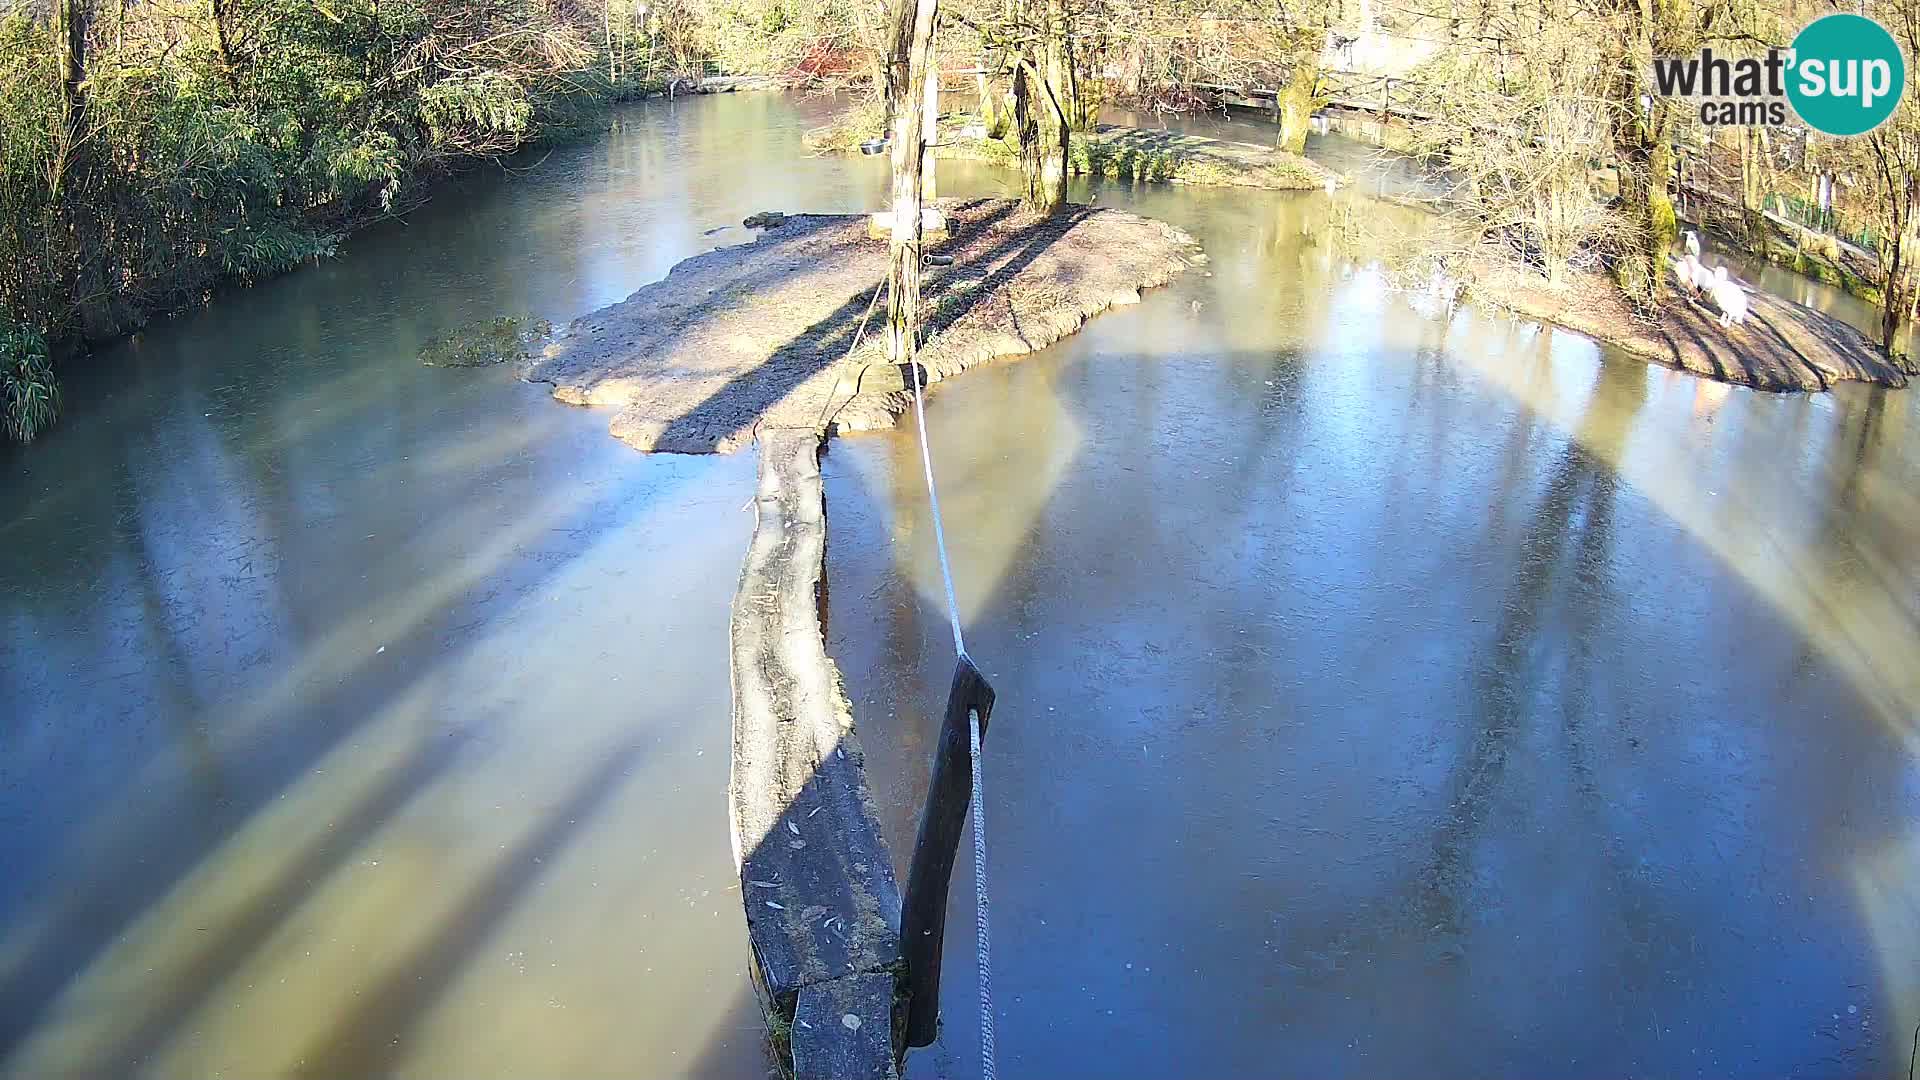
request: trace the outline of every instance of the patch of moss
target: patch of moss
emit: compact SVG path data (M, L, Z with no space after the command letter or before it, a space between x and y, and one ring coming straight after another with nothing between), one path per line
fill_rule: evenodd
M804 145L817 151L830 152L858 152L861 143L884 135L885 103L875 98L863 98L838 114L830 123L807 131L802 138Z
M793 1020L791 1014L773 1010L765 1013L768 1047L769 1053L779 1070L781 1077L793 1077L792 1028Z
M1137 145L1137 134L1123 130L1074 135L1069 144L1068 169L1073 175L1092 175L1120 181L1174 182L1207 186L1246 186L1277 190L1314 190L1322 187L1328 174L1302 157L1276 152L1245 160L1198 145L1188 148ZM934 150L939 158L980 161L1000 167L1019 168L1018 148L1009 140L977 137L962 133L976 121L971 116L959 115L943 119L941 140Z
M475 323L429 341L421 350L421 362L427 366L446 367L476 367L519 361L528 358L535 344L553 333L553 327L547 321L530 317L499 317Z

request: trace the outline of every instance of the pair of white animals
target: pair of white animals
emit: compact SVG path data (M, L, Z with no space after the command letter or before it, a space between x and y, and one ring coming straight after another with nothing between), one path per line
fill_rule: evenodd
M1749 310L1746 295L1739 285L1730 280L1724 266L1708 269L1699 261L1700 245L1697 234L1690 230L1685 234L1685 255L1672 261L1672 270L1681 290L1697 297L1704 296L1720 313L1720 326L1725 328L1735 324L1744 324Z

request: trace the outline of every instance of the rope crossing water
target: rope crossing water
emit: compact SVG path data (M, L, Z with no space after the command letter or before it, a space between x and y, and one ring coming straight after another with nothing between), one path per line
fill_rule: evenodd
M978 714L970 712L970 749L972 768L972 809L974 876L976 896L977 952L978 988L981 1032L982 1072L983 1080L996 1080L995 1027L991 1001L990 943L983 804L983 780L981 764L981 740Z
M994 1016L991 1001L990 944L980 720L978 713L969 709L969 746L971 766L971 819L973 838L973 871L976 900L977 964L982 1070L983 1080L997 1080ZM921 369L917 361L910 363L915 412L924 473L946 601L957 658L967 659L962 629L935 482L923 406Z

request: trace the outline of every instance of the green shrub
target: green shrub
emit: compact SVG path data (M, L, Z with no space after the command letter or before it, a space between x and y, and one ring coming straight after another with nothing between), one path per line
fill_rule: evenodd
M7 436L18 443L30 442L54 422L59 412L60 394L52 369L44 336L31 328L9 323L0 323L0 414Z

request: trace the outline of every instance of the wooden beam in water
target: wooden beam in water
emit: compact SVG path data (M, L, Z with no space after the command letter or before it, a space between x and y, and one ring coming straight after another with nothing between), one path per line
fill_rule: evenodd
M914 1047L930 1045L938 1034L941 964L950 879L971 798L972 780L970 714L978 716L983 744L995 696L992 687L966 656L957 661L935 754L929 789L911 862L901 918L901 948L906 963L909 1004L905 1043Z

